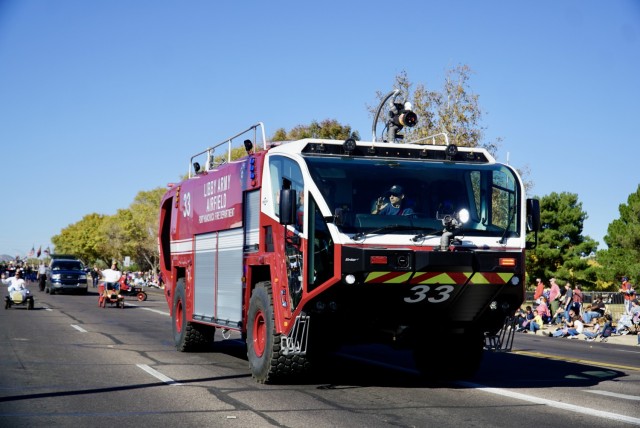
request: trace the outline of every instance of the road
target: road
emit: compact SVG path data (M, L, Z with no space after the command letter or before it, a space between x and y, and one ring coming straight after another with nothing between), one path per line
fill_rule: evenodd
M35 290L35 310L18 307L0 311L0 359L0 427L86 427L171 427L175 426L292 427L424 427L493 426L497 427L582 426L614 427L640 424L640 347L559 339L517 334L513 353L487 352L479 374L467 382L428 382L418 376L407 353L378 346L344 348L333 358L328 367L311 378L284 385L258 385L249 375L246 351L237 334L224 341L219 331L212 352L180 353L173 348L170 319L162 292L151 290L147 302L138 302L130 298L125 309L97 307L97 294L92 289L88 295L49 295Z

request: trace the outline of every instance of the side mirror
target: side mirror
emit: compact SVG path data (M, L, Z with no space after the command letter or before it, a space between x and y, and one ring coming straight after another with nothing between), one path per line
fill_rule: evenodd
M296 191L293 189L283 189L280 191L279 210L279 218L280 224L285 225L290 225L295 223L296 217L296 203L297 205Z
M539 199L527 199L526 203L527 223L527 228L531 231L539 231L541 227L540 212Z
M526 204L527 226L528 231L533 231L535 235L534 237L534 241L530 241L526 242L526 249L534 249L537 247L538 237L538 232L541 228L540 210L539 201L538 199L527 199Z

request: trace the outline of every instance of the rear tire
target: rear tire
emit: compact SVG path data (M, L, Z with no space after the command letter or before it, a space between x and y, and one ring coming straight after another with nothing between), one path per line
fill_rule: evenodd
M32 310L34 307L34 302L33 298L30 298L28 301L27 306L27 310Z
M147 294L145 292L141 291L137 293L137 300L141 302L142 301L146 301L147 299Z
M172 318L172 325L174 341L177 350L181 352L189 352L203 349L212 344L214 340L215 331L215 327L189 322L187 322L185 291L184 280L182 277L177 283L174 292Z

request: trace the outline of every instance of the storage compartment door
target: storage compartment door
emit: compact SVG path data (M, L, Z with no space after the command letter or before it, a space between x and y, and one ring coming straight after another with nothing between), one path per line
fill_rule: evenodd
M219 232L218 241L218 257L217 261L219 268L217 281L216 316L216 323L224 325L228 325L236 327L240 325L242 313L242 289L243 285L241 279L244 275L242 265L244 236L242 228Z

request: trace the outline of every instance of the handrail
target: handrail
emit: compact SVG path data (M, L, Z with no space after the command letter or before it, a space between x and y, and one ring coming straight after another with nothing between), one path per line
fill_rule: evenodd
M192 156L189 163L188 170L190 179L192 176L192 166L194 162L194 159L205 154L207 155L207 162L205 166L205 170L209 170L214 168L213 162L215 157L214 153L220 146L227 145L227 158L226 162L231 162L232 143L234 139L245 134L250 131L254 130L253 142L256 143L257 136L257 129L260 127L263 147L263 150L266 150L267 146L265 128L263 122L259 122L215 145L208 148Z
M436 145L435 142L436 137L440 136L444 136L447 147L449 144L448 134L444 132L443 132L429 136L413 141L406 143L409 144L418 144L424 141L431 139L432 141L431 145Z

